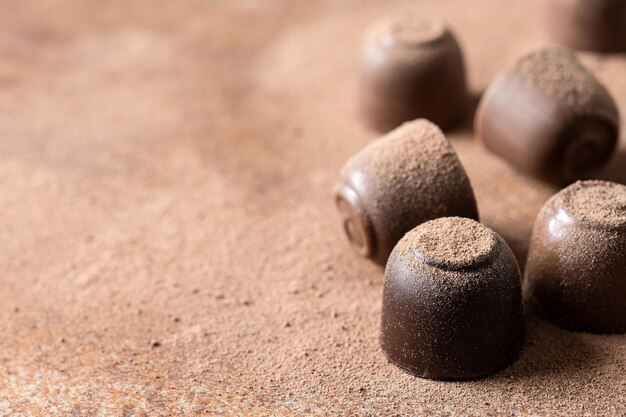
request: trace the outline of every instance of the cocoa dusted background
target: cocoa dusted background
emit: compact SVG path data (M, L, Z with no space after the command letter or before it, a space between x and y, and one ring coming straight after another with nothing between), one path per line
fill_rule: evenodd
M445 383L414 378L386 362L378 343L383 270L354 254L344 238L332 199L332 188L346 159L378 135L365 127L357 113L358 53L363 32L379 16L408 8L448 20L465 53L471 89L477 98L500 68L524 53L550 43L542 16L543 1L467 0L360 1L92 0L5 0L0 8L0 415L143 416L212 415L257 416L324 415L623 415L626 411L626 336L566 332L529 314L527 342L519 361L499 374L477 382ZM464 125L448 133L474 186L483 222L505 238L523 263L534 215L556 189L522 176L474 143L470 116ZM600 78L626 115L626 55L582 54L582 61ZM626 153L623 134L619 152L600 177L626 183Z

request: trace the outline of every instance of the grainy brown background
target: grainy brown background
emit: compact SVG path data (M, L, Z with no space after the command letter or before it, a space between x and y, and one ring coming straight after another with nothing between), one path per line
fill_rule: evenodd
M448 19L465 49L472 89L478 95L500 67L524 52L547 42L541 16L541 0L318 1L118 0L4 0L0 11L0 415L146 416L165 415L626 415L626 336L603 336L565 332L529 315L527 348L515 366L479 382L445 383L416 379L387 364L377 344L383 271L353 255L341 234L330 196L337 172L346 159L376 136L361 124L356 111L356 59L362 32L372 20L385 13L410 8ZM475 187L483 221L503 235L523 262L533 216L554 190L520 176L473 143L470 119L464 127L449 133ZM601 57L585 54L582 59L604 81L626 114L626 55ZM623 148L601 177L626 181L626 152Z

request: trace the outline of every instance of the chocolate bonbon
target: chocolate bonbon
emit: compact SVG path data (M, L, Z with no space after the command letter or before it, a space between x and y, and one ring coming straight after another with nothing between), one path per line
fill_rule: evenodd
M545 317L562 327L573 330L596 332L626 332L626 186L604 181L580 181L561 191L547 202L538 215L533 229L525 275L525 289L528 297Z
M430 18L408 14L391 16L375 24L367 33L362 52L361 69L361 108L365 119L370 126L381 131L389 131L403 122L419 118L425 118L446 129L460 122L466 114L469 102L466 84L464 63L461 50L456 40L444 22L435 18Z
M603 52L611 52L626 51L626 1L622 0L548 0L547 5L547 26L552 38L560 44L576 49Z
M441 380L474 379L499 371L513 362L521 351L524 335L524 318L519 267L512 252L504 240L490 229L473 220L462 218L440 218L420 225L405 235L392 252L386 267L382 308L381 345L389 360L407 371L420 377Z
M474 195L468 178L455 152L439 128L427 120L420 119L403 125L367 146L351 158L341 171L340 180L335 189L335 202L342 219L345 233L354 248L362 255L384 265L392 249L404 234L419 224L435 218L447 216L460 216L478 219L478 212Z
M546 49L526 55L513 66L500 74L487 89L480 103L475 120L475 128L478 137L487 148L507 161L522 172L556 184L566 184L580 178L586 171L600 166L609 159L616 145L619 129L619 114L613 99L604 87L580 64L572 53L563 49Z

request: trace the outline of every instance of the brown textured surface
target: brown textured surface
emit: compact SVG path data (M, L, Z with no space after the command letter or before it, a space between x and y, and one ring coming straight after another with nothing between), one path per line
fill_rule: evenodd
M454 217L447 217L434 220L427 223L411 234L412 239L404 239L404 247L398 247L403 252L417 250L424 263L446 269L462 269L479 265L490 259L497 252L498 242L494 233L479 223L466 218Z
M0 262L3 271L0 281L0 411L7 415L192 415L239 415L426 414L617 415L626 413L626 337L564 332L530 315L526 348L516 365L483 382L441 383L416 379L387 364L378 344L382 271L353 253L339 227L330 193L338 171L349 157L376 136L361 125L356 108L358 50L363 30L381 14L408 7L437 14L448 20L465 49L472 89L479 93L504 64L547 41L536 17L542 1L485 0L478 6L468 1L346 2L168 1L6 1L0 15ZM467 127L449 134L473 182L483 221L506 239L520 259L524 258L533 217L554 189L520 176L475 144ZM622 109L626 107L626 60L623 56L583 57L614 95ZM603 177L624 182L624 145Z
M574 218L582 222L613 229L626 226L626 186L612 182L600 181L582 181L574 184L561 194L561 203Z
M559 48L546 48L522 57L515 65L512 71L523 82L561 104L567 115L584 116L590 114L594 115L601 111L608 113L612 116L615 111L609 112L604 108L606 103L611 103L612 99L602 84L580 64L571 51Z

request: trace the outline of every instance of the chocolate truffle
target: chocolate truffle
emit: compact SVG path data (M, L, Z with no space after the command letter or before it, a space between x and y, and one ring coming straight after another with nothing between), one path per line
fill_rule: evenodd
M487 148L507 161L522 172L559 185L566 184L580 178L586 171L600 166L609 159L616 145L619 129L619 115L616 105L608 92L577 60L571 52L561 49L546 49L525 56L512 67L500 74L487 89L480 103L475 120L475 128L478 137Z
M466 173L452 147L438 127L424 119L404 124L381 138L371 143L350 159L341 171L340 180L335 189L335 202L342 219L345 233L354 248L362 255L384 265L392 249L405 233L417 225L436 218L455 215L477 219L478 212L473 191Z
M603 52L611 52L626 51L626 1L622 0L549 0L547 4L548 10L548 17L547 21L550 34L555 41L563 45L576 49Z
M538 215L533 228L525 274L525 290L528 298L546 318L565 329L605 333L626 332L626 186L604 181L580 181L559 192L546 203Z
M457 42L445 23L437 19L418 16L411 14L391 16L376 24L367 34L363 47L361 67L361 108L365 119L372 128L382 131L389 131L403 122L419 118L425 118L446 129L460 122L465 116L469 101L466 85L464 64L461 50Z
M495 232L475 221L463 218L453 217L438 219L422 224L405 235L394 249L386 266L382 310L381 345L389 360L409 372L423 378L443 380L473 379L491 374L505 368L517 358L521 350L524 336L524 319L520 273L515 257L506 242Z

